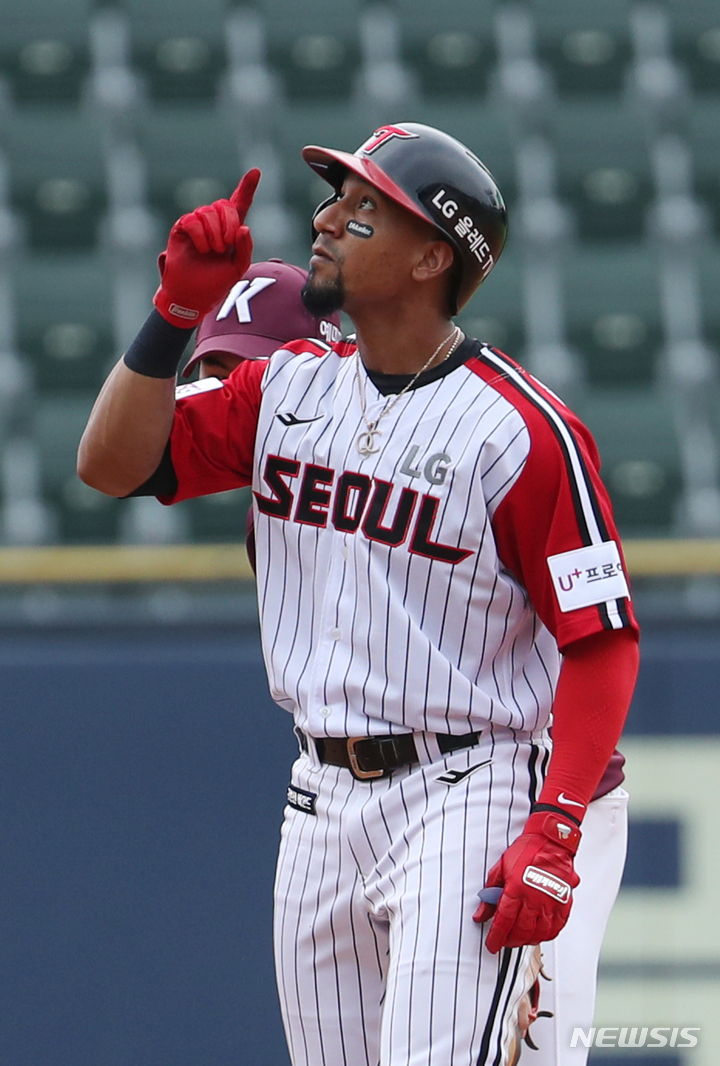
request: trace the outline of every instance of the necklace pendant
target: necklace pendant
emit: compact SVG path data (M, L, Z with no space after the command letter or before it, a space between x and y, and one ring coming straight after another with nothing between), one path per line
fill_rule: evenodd
M359 435L356 441L356 446L359 453L365 457L379 451L379 444L376 444L374 439L376 435L380 435L378 429L372 428Z

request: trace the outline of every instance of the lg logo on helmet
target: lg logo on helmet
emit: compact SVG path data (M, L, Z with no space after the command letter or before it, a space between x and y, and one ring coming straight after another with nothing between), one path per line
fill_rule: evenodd
M494 265L495 260L487 240L470 215L465 215L458 219L453 228L454 233L465 240L471 253L475 256L482 268L484 277ZM447 220L454 220L460 211L460 207L457 201L448 197L447 189L441 188L432 199L431 203Z
M441 189L432 200L433 206L437 207L446 218L450 219L454 217L460 207L457 202L451 199L446 199L447 193L445 189Z

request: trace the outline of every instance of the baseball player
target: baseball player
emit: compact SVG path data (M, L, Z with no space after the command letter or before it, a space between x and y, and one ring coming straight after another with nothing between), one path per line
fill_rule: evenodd
M627 833L627 794L623 788L623 756L615 752L583 821L583 836L575 864L581 879L568 923L556 939L543 946L542 963L548 982L536 981L519 1008L517 1051L521 1040L529 1037L529 1046L535 1046L534 1066L580 1066L587 1061L587 1048L569 1046L574 1027L590 1028L593 1019L597 967L603 935L622 875ZM203 320L198 330L194 352L180 375L187 378L198 367L200 380L210 377L226 378L243 358L268 358L282 343L303 335L331 342L341 338L339 316L315 320L301 303L301 291L307 280L307 271L275 260L251 266L244 277ZM248 513L247 548L254 566L254 529L251 509ZM180 385L175 399L192 394L194 386ZM535 968L541 963L538 950Z
M570 1046L570 1036L576 1025L588 1030L593 1020L598 960L605 928L620 884L625 858L627 831L627 793L622 787L624 758L615 751L583 820L583 836L575 863L580 879L569 921L558 937L538 950L532 963L538 975L541 964L548 981L540 983L539 975L519 1006L515 1055L519 1058L522 1040L538 1052L533 1059L536 1066L584 1066L589 1050ZM197 333L194 351L180 376L188 378L197 366L200 378L227 378L243 358L267 358L283 343L302 336L337 342L341 336L339 315L317 320L306 311L300 297L308 276L306 270L275 260L252 265L241 280L202 321ZM248 513L246 548L255 569L255 541L252 509ZM178 386L176 400L193 393L193 384Z
M583 821L583 836L575 864L581 879L568 923L556 939L543 946L542 963L547 982L536 980L519 1009L516 1056L520 1054L520 1041L524 1039L539 1052L532 1059L537 1066L584 1066L589 1051L581 1045L571 1049L570 1036L576 1025L588 1030L593 1020L598 959L605 929L620 884L625 858L627 831L627 792L622 788L624 759L615 751ZM241 282L201 321L193 354L180 375L187 378L198 367L200 380L210 377L226 378L243 358L268 358L282 343L300 336L336 341L341 337L339 316L315 320L301 303L301 294L308 272L277 260L251 265ZM249 510L246 545L254 567L255 560L253 510ZM178 386L176 398L192 394L193 386ZM538 950L534 968L539 971L541 954Z
M534 980L532 946L555 938L569 916L583 817L620 735L637 672L637 632L618 541L593 439L571 411L507 355L464 336L451 320L498 261L506 235L505 207L491 174L465 146L432 127L409 123L380 128L353 154L316 147L303 149L304 159L331 184L332 194L319 210L304 304L316 315L344 308L357 327L356 341L330 345L306 340L284 345L267 363L243 361L229 376L174 402L175 372L191 325L199 320L247 270L252 243L244 221L259 174L247 174L232 197L186 215L171 230L154 311L100 393L81 443L78 469L83 480L114 496L149 491L167 503L252 483L263 647L272 695L293 717L300 747L288 791L275 888L275 953L283 1018L293 1066L508 1065L522 997Z

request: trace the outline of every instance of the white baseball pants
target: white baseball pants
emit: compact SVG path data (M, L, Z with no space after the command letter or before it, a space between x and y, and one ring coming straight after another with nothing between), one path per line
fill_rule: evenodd
M293 797L302 808L286 807L275 888L275 955L281 1009L293 1066L505 1066L519 1000L528 984L528 949L512 949L492 955L484 948L484 929L471 920L486 873L522 828L537 790L546 740L488 731L477 746L443 756L418 737L418 750L426 751L423 764L399 769L385 779L357 782L347 769L320 765L314 752L300 755L292 772Z
M531 1038L538 1048L538 1052L526 1052L534 1066L585 1066L590 1050L581 1046L573 1049L569 1046L573 1029L581 1026L585 1031L592 1026L595 1007L598 961L607 923L619 889L626 857L628 793L620 787L589 804L582 826L582 837L574 865L581 881L574 893L573 905L568 923L556 939L541 946L544 972L553 980L540 980L540 1009L553 1012L552 1019L540 1018L531 1026Z

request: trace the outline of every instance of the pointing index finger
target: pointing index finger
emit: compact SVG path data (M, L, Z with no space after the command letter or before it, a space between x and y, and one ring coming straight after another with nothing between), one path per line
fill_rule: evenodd
M245 216L251 205L261 174L260 170L256 168L251 168L241 179L238 185L230 197L230 203L236 208L240 222L244 222Z

